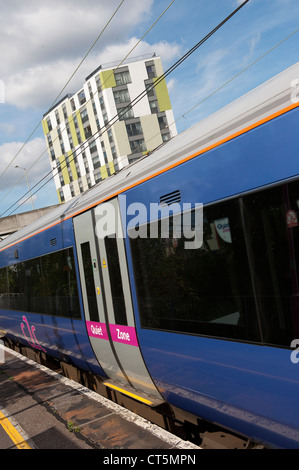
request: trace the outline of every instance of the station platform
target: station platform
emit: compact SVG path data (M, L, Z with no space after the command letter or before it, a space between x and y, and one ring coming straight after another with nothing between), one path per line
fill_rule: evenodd
M4 351L4 359L0 365L0 449L82 449L125 450L152 449L167 451L178 450L195 452L200 448L192 443L181 439L165 430L80 384L3 346L0 346Z

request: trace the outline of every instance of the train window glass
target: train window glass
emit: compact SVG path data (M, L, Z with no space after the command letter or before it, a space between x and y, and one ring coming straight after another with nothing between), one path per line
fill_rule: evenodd
M97 303L95 286L93 272L92 260L91 255L90 246L89 242L81 243L81 250L83 265L85 282L87 298L88 303L89 315L91 321L99 321L99 316Z
M0 308L4 308L3 309L7 308L8 292L7 274L7 270L6 268L2 268L1 270L0 268Z
M159 234L158 238L130 238L139 310L142 327L222 337L256 341L260 340L258 324L248 266L245 245L239 211L238 201L231 202L204 208L204 220L203 243L199 249L185 249L185 238L162 238Z
M80 318L80 313L78 291L74 265L73 250L71 249L66 249L41 257L41 279L44 280L44 284L43 288L45 292L46 302L46 310L48 314L74 318ZM42 290L42 286L40 286L40 290Z
M120 267L117 245L117 241L115 236L113 237L105 237L105 244L109 274L112 298L114 311L115 323L119 325L127 325L127 321L125 304L122 281Z
M36 258L25 262L23 268L25 268L19 272L22 277L21 281L22 289L22 305L20 305L20 310L25 311L36 313L47 313L44 286L45 279L42 271L41 262L41 258ZM16 265L20 268L23 265Z
M290 255L293 249L293 244L289 236L296 231L288 231L286 217L289 207L288 189L285 185L257 193L243 198L244 204L244 212L254 274L253 279L255 286L257 303L261 321L262 328L263 342L278 345L290 345L291 340L295 338L291 318L292 274L290 267Z
M1 296L0 303L1 308L35 313L48 314L76 318L81 317L77 284L74 265L73 250L71 249L64 250L16 264L0 270L0 292ZM5 285L4 272L7 278L7 282L6 293L2 294L2 287L4 290Z
M23 294L22 281L24 278L24 263L20 263L16 265L12 265L7 268L8 280L8 297L7 308L14 310L22 310L23 304Z
M290 271L292 287L291 305L291 309L293 332L293 339L299 338L299 287L298 283L299 273L299 183L298 181L289 185L288 200L289 204L285 215L286 217L287 230L290 256Z

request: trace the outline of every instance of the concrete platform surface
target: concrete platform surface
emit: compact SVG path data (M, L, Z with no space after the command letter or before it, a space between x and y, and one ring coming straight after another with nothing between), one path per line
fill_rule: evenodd
M199 448L191 443L184 441L168 432L81 385L7 348L1 346L4 350L4 361L0 366L0 449L22 448L22 441L19 446L15 443L22 440L21 435L31 449L104 449L109 450L124 449L195 450ZM9 431L5 429L5 422L12 431L12 440L9 435ZM17 437L13 438L14 428Z

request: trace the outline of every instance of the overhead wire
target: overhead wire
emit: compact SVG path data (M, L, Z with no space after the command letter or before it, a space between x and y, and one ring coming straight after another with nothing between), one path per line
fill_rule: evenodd
M79 69L98 41L103 34L122 5L125 0L121 0L120 4L118 6L97 37L86 53L65 84L57 96L54 100L49 109L54 106L57 101L65 89ZM25 146L31 138L35 133L41 124L41 122L39 122L18 151L4 170L0 175L0 179L6 172L13 162L21 152ZM23 178L22 177L18 182Z
M252 62L247 66L228 80L204 98L189 109L183 113L183 114L168 125L168 129L172 125L176 123L203 103L225 87L258 62L290 38L299 31L299 27L291 33L274 46L261 55L261 56ZM148 138L147 143L151 140L157 137L160 134L158 133L149 139ZM156 150L157 149L153 149L152 152Z
M127 58L139 44L166 12L174 2L176 0L172 0L169 4L144 34L137 42L134 46L121 61L117 66L115 70L117 70L124 62ZM47 146L45 149L28 169L28 172L35 166L42 156L48 151ZM0 200L0 202L8 196L8 195L22 179L23 175L10 189ZM29 193L27 192L17 201L11 206L5 212L0 215L0 218L12 207L15 205ZM28 141L35 131L33 131L22 147L17 154L10 163L9 167L17 156ZM113 72L103 82L102 86L107 82L113 73ZM70 116L70 124L74 120L74 116ZM62 90L54 102L54 104L61 94ZM95 96L98 92L98 90L92 95ZM53 142L58 139L58 135L53 141ZM46 176L53 172L51 170ZM87 104L92 98L85 103ZM63 90L68 85L66 84ZM34 187L40 183L38 182ZM123 3L124 0L120 2ZM81 64L83 60L79 63ZM87 141L85 140L83 144ZM41 181L44 179L42 177ZM28 201L26 199L24 202ZM91 47L89 51L90 53ZM85 57L86 58L87 54ZM53 177L54 178L55 174Z
M76 158L83 152L86 144L90 139L94 139L97 133L98 137L111 128L116 121L115 120L121 117L130 109L142 99L147 95L148 91L154 88L182 63L205 42L238 12L242 8L250 1L246 0L203 38L185 54L152 84L148 87L133 100L124 108L107 123L109 127L106 126L98 131L83 142L77 150L76 148ZM31 189L31 194L33 189L40 184L52 171L51 171L46 175ZM52 175L52 176L42 187L37 190L34 194L51 181L59 172L57 172L56 175ZM82 149L81 153L77 153L79 149ZM61 170L68 166L65 164ZM73 162L75 158L73 155ZM12 205L8 210L12 207Z

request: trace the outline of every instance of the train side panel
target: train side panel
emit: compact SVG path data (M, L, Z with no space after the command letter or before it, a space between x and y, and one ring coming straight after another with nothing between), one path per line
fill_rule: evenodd
M10 292L9 297L11 308L5 308L3 296L0 311L1 329L7 332L7 336L12 338L17 342L30 346L37 350L45 351L52 357L72 363L76 366L92 371L96 374L106 376L96 359L90 345L84 320L76 251L74 247L74 239L72 221L71 219L54 226L7 249L1 253L1 267L10 265L10 273L14 278L15 290L18 290L19 282L15 283L16 273L20 277L19 271L23 270L27 280L29 273L32 279L23 281L22 289L17 292ZM30 310L37 311L39 310L31 304L37 301L43 310L45 299L38 299L36 294L37 288L37 280L32 273L34 269L38 269L39 281L49 284L47 288L51 291L49 313L58 310L58 314L43 314L30 312ZM72 282L78 285L76 295L71 302L64 301L63 296L64 282L68 272L72 272ZM24 298L24 284L26 284L26 297L30 297L30 306L27 311L28 300ZM46 268L49 276L39 271ZM55 280L55 276L63 276L63 283L59 277ZM60 254L66 252L66 256L62 259ZM38 263L38 268L34 267Z
M162 195L180 190L181 203L204 203L204 215L221 210L221 204L208 205L229 198L225 208L232 206L230 217L224 212L221 220L231 221L229 237L235 236L237 244L239 234L250 239L241 243L248 247L221 258L219 247L219 234L211 234L207 243L218 258L211 261L217 264L224 277L210 278L209 293L216 298L222 282L227 282L228 270L222 270L224 264L230 265L230 257L239 253L241 259L235 261L244 286L248 283L248 290L238 295L238 301L247 303L244 316L255 315L256 303L261 303L265 318L257 316L250 324L255 331L249 331L242 338L231 331L239 329L237 322L233 323L239 314L236 307L221 326L222 319L215 319L207 327L208 335L199 329L196 337L196 308L191 312L194 317L194 331L191 320L175 318L163 297L163 281L165 291L173 284L173 298L169 295L169 303L173 303L173 313L178 307L176 289L187 290L182 272L189 267L181 262L182 252L176 256L177 245L166 246L167 240L159 245L142 243L127 238L126 242L138 335L144 357L150 373L166 400L175 405L199 416L278 447L299 447L299 415L297 406L299 387L298 366L291 361L291 341L298 336L298 308L297 275L293 268L298 262L298 225L286 226L286 215L292 210L298 213L299 183L294 182L298 172L298 146L296 136L299 110L295 109L242 135L127 192L126 197L127 208L137 200L148 208L142 223L150 221L150 204L159 202ZM251 276L259 276L258 267L267 274L261 282L265 284L268 276L274 287L270 295L260 295ZM149 278L150 273L146 266L151 265L157 283L150 280L141 285L140 267L143 258L143 279ZM279 329L283 322L289 323L288 332L276 340L275 328ZM233 224L234 213L242 207L244 220ZM286 183L255 195L254 190L288 181L292 183ZM196 272L193 265L193 275L205 283L205 273ZM249 258L254 246L260 248L255 257ZM238 281L237 275L231 282L233 293ZM279 298L287 312L280 315ZM131 218L123 212L123 221L128 224ZM260 208L258 217L253 212L255 205ZM157 298L150 298L148 292L152 289ZM234 246L234 238L223 249ZM176 272L171 266L171 257L174 265L178 261ZM163 264L160 259L163 254L168 261ZM193 281L192 288L195 297L196 285ZM250 230L247 235L242 223ZM264 337L260 337L259 329L263 330ZM269 272L263 267L269 263ZM218 321L220 327L212 329ZM244 193L244 197L232 198ZM232 325L225 324L230 318Z

